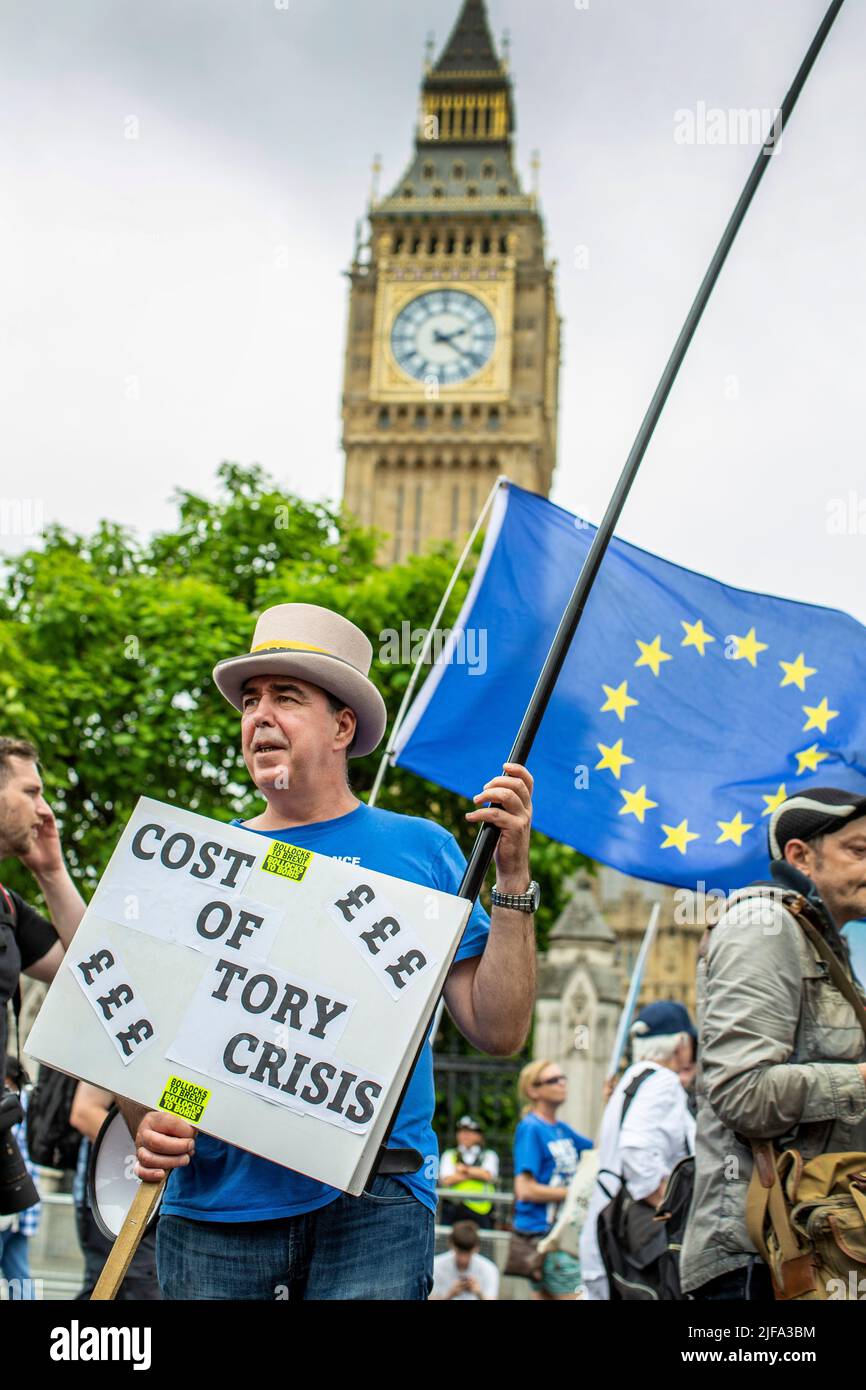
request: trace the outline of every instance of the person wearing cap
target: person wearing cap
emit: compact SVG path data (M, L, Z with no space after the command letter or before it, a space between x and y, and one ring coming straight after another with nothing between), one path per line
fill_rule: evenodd
M458 1120L456 1128L456 1147L445 1150L441 1156L439 1170L439 1186L452 1192L461 1199L443 1201L442 1221L451 1225L468 1220L474 1221L481 1229L492 1228L492 1200L479 1194L493 1194L499 1173L499 1158L493 1150L485 1148L482 1127L472 1116L464 1115Z
M599 1247L597 1230L599 1214L624 1183L635 1206L628 1225L636 1243L649 1244L655 1235L652 1216L665 1191L667 1180L677 1163L693 1151L695 1124L679 1074L692 1060L696 1030L683 1004L668 1000L652 1002L641 1010L630 1030L632 1061L616 1085L603 1113L599 1142L599 1171L580 1239L580 1256L585 1298L591 1302L610 1298L609 1282ZM638 1247L628 1253L640 1254Z
M826 1153L866 1151L866 1048L855 1010L830 980L827 963L788 907L798 902L847 975L851 975L842 927L866 915L866 798L837 788L812 787L782 802L772 814L768 829L771 881L734 892L700 947L698 967L699 1050L695 1188L681 1256L680 1279L683 1291L698 1299L768 1301L773 1299L772 1280L746 1230L746 1199L753 1167L751 1141L773 1141L778 1149L796 1147L805 1162Z
M416 1150L424 1157L420 1169L412 1173L378 1171L360 1199L198 1132L176 1117L122 1101L121 1106L136 1140L138 1177L153 1182L170 1172L160 1217L157 1249L160 1284L167 1299L351 1299L426 1300L432 1277L438 1149L432 1127L434 1103L432 1052L428 1039L398 1111L387 1147ZM241 745L247 769L266 805L244 825L251 831L432 888L456 894L466 863L453 836L431 820L400 815L360 803L348 783L347 758L369 755L382 740L386 721L385 702L369 678L373 647L362 631L338 613L310 604L281 604L260 615L249 653L227 657L214 670L215 685L240 714ZM529 871L532 778L525 768L509 763L480 790L466 821L499 828L491 919L476 902L445 986L445 1001L457 1025L476 1048L509 1056L522 1046L529 1029L534 999L535 958L533 916L540 895Z

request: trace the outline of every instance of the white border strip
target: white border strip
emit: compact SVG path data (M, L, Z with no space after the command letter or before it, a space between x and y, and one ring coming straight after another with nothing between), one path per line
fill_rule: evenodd
M457 642L467 626L477 594L485 577L506 516L511 487L510 480L503 480L492 507L490 519L478 564L463 605L451 631L449 639L402 723L394 742L394 754L392 762L397 764L400 754L411 737L431 700L448 665Z

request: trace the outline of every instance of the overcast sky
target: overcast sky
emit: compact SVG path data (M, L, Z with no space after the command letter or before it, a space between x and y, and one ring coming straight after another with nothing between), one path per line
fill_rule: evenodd
M338 415L352 232L367 203L371 155L382 153L384 189L397 182L410 155L425 35L432 28L441 47L460 0L5 0L0 13L3 141L0 153L0 295L8 328L0 351L2 471L0 497L41 499L46 517L86 531L103 515L147 530L171 524L174 486L210 491L219 460L258 461L304 497L338 499L343 484ZM848 0L825 47L730 258L664 414L621 524L620 535L671 559L737 584L844 608L866 621L866 478L861 422L866 344L863 141L866 124L866 5ZM494 32L509 28L518 113L517 160L527 184L531 150L542 150L541 195L564 321L560 447L553 499L598 521L679 327L757 150L753 144L678 143L677 111L776 109L825 10L825 0L593 0L489 0ZM7 550L30 543L6 536Z

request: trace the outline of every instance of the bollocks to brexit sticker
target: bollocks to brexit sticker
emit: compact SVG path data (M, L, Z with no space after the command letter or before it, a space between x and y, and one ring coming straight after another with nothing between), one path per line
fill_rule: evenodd
M262 870L296 882L303 880L313 856L313 852L284 842L273 841L261 866Z
M199 1123L212 1093L206 1088L173 1075L168 1080L157 1108L176 1115L191 1123Z

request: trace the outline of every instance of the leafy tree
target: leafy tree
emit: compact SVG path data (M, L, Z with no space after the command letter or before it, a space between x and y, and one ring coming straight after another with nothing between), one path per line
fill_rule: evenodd
M408 620L413 628L430 624L455 563L453 548L445 544L386 569L375 562L380 537L340 511L287 494L259 467L224 463L218 470L218 495L212 500L182 489L176 495L178 519L173 529L140 541L125 527L104 520L88 538L55 526L46 533L43 548L5 559L0 600L0 692L3 698L3 732L33 738L41 750L49 797L58 815L70 867L86 894L95 886L138 796L148 795L218 819L250 816L259 803L239 753L238 716L219 695L209 674L218 660L247 648L257 612L278 602L307 601L335 608L372 636ZM464 823L466 801L399 768L390 769L377 803L384 808L432 818L452 831L467 852L476 833ZM537 835L533 836L533 871L544 891L537 926L542 948L565 896L565 881L583 859L572 850ZM411 666L380 660L376 652L371 674L385 698L391 724L410 678ZM382 750L351 764L352 785L362 800L369 795ZM443 620L447 628L456 618L474 567L474 557L457 585ZM32 898L33 882L16 863L3 866L11 884ZM446 1019L442 1044L454 1052L471 1050ZM502 729L503 752L514 731Z

